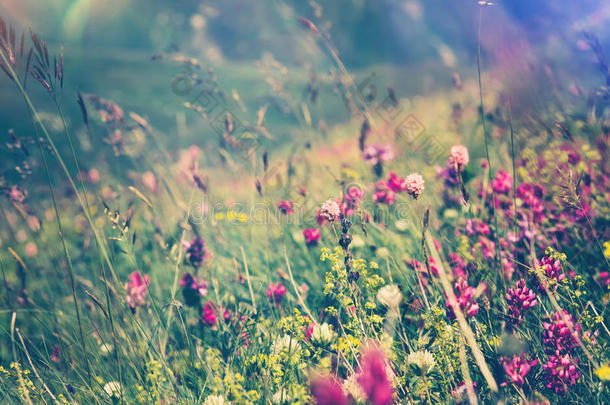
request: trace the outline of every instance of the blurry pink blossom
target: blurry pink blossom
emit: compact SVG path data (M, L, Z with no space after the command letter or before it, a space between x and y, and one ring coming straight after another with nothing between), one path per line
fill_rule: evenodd
M463 168L465 166L469 163L469 154L468 150L465 146L461 145L455 145L451 147L449 160L452 165L456 165Z
M368 399L374 405L387 405L392 403L394 392L388 372L387 359L385 354L379 347L372 343L368 343L363 350L361 355L360 362L361 367L356 378L358 383L362 388Z
M148 171L142 174L142 181L145 186L153 193L157 193L158 189L158 184L155 176L153 172Z
M139 271L133 271L129 276L129 282L125 284L126 294L126 299L129 306L133 309L140 305L142 305L145 303L147 292L147 287L150 283L149 276L147 275L142 276Z
M93 183L97 183L100 179L100 174L98 170L94 168L95 169L90 169L88 172L88 177L89 181Z
M33 242L28 242L25 247L25 252L28 256L32 257L36 256L37 252L37 247L35 243Z

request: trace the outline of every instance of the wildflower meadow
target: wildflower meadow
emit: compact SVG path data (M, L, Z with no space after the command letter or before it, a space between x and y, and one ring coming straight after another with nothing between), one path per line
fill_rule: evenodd
M543 2L337 0L337 4L321 1L83 1L0 1L0 317L0 404L315 404L319 405L462 404L610 404L610 49L609 6L590 0L559 8Z

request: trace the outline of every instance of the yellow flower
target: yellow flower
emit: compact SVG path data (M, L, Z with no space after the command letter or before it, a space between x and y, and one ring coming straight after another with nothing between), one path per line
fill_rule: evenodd
M597 377L604 381L610 381L610 363L609 363L602 366L594 371Z
M604 254L605 258L610 259L610 240L605 242L604 243Z

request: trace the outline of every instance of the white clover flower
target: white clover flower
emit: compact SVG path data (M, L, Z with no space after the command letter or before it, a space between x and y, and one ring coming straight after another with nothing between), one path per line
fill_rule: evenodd
M420 368L423 374L427 374L434 368L435 364L435 360L433 354L427 350L421 350L419 351L410 353L407 358L408 364L414 365Z
M383 305L389 308L394 310L398 309L402 299L402 295L400 289L396 285L392 284L391 285L387 285L379 289L377 296L378 301Z
M103 389L108 396L112 398L119 398L121 393L121 386L118 382L114 381L110 381L112 382L109 382L104 385Z
M223 405L227 403L224 398L223 396L217 395L209 395L206 399L203 405Z
M271 354L279 355L283 351L287 351L290 356L300 352L301 348L300 344L295 339L288 335L283 335L285 336L278 337L272 345L271 348Z
M330 343L334 338L335 334L332 329L326 322L321 325L315 324L313 329L311 337L314 342L324 345Z

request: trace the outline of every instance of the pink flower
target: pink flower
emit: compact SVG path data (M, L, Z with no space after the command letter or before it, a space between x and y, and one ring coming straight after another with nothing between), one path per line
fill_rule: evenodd
M294 204L292 201L284 200L279 200L277 204L277 208L284 214L288 215L293 213L293 210Z
M418 173L414 173L407 176L405 180L405 189L412 197L416 199L422 193L424 189L424 180L422 176Z
M206 325L211 327L215 327L218 317L217 310L215 305L212 301L208 301L205 305L202 312L203 312L200 317L202 322Z
M529 309L537 305L537 298L534 292L527 287L524 279L519 279L513 288L508 288L506 295L508 306L508 314L515 324L518 325L522 322L523 313Z
M25 193L21 190L19 186L12 186L8 192L8 195L10 199L14 202L23 202L25 199Z
M610 285L610 272L606 271L603 271L599 273L600 280L602 283L602 285L606 286Z
M153 193L157 193L158 189L158 184L155 176L152 172L148 171L142 175L142 183Z
M150 283L149 276L147 275L142 276L139 271L133 271L129 276L129 282L125 284L126 294L126 301L133 311L136 307L144 304L146 300L147 291L147 287Z
M451 147L449 160L451 164L462 168L469 163L469 154L468 150L465 146L461 145L455 145Z
M350 186L347 190L344 197L347 203L351 206L355 206L361 201L364 196L365 193L363 189L359 187L355 186Z
M100 174L98 170L94 168L95 169L90 169L88 172L88 177L89 181L93 183L97 183L100 179Z
M51 353L50 358L53 362L57 363L60 361L61 357L61 349L59 345L54 345L52 355Z
M391 145L387 144L388 145L371 145L365 148L363 152L363 159L373 166L377 165L384 162L393 160L395 158L395 154Z
M25 247L25 252L28 256L32 257L36 256L37 252L37 245L33 242L28 242Z
M465 316L471 317L477 315L479 309L479 305L476 301L475 295L476 289L473 287L468 285L464 278L458 278L455 284L457 302L461 311L463 312ZM449 315L451 318L455 318L455 316L452 305L450 303L449 299L447 299L446 305L449 311Z
M324 203L323 203L317 214L319 218L331 222L335 221L339 219L341 214L341 210L338 203L335 200L329 199Z
M396 175L395 172L390 172L389 177L389 178L386 183L388 187L389 188L393 191L396 192L400 192L405 191L407 186L405 181L406 180Z
M361 355L360 362L361 368L356 378L357 381L362 388L368 399L373 405L387 405L392 403L394 392L388 373L387 359L384 352L378 347L370 342L364 349Z
M546 364L543 365L543 368L546 372L546 387L553 390L556 393L560 394L564 393L576 383L580 376L577 367L578 363L577 359L573 358L568 354L563 355L553 354L549 358Z
M396 198L395 192L388 187L387 182L383 181L378 181L376 184L376 190L372 197L373 201L389 205L393 204Z
M545 276L550 280L556 281L557 283L562 281L566 276L562 269L561 262L557 259L551 257L545 256L539 262L536 258L534 265L543 271ZM545 286L539 285L539 290L543 291Z
M267 289L265 293L269 300L279 305L287 291L280 281L278 281L277 284L271 284L273 283L268 284Z
M493 190L497 193L504 194L508 194L509 190L511 190L513 186L513 179L511 175L505 170L501 170L496 173L495 177L492 181L492 186Z
M501 359L503 367L505 371L509 378L509 381L503 383L500 385L505 386L509 384L513 384L519 386L523 385L525 381L525 378L533 366L538 365L538 360L536 359L529 361L524 354L516 355L509 359L505 357Z
M309 228L303 230L303 235L305 239L305 241L308 246L312 246L317 245L318 242L320 238L321 232L320 228Z
M572 316L565 310L561 310L554 314L551 322L543 322L543 335L542 339L546 353L551 353L562 354L570 351L577 346L577 341L579 337L579 333L581 329L579 324L575 322Z
M310 382L312 395L317 405L348 405L348 400L341 386L335 377L318 375L313 377Z

